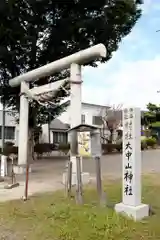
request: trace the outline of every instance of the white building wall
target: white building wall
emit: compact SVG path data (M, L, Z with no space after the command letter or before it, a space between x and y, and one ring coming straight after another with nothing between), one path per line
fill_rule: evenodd
M92 125L93 123L93 116L101 116L105 114L106 108L107 107L102 106L89 104L85 103L82 103L82 113L80 114L85 115L85 124L89 124ZM67 110L65 111L67 112L62 113L62 115L58 118L63 122L69 124L70 124L70 105Z
M48 124L44 124L43 126L42 124L42 131L41 142L44 143L48 143L49 141L49 130L48 132L49 128Z
M49 124L45 124L43 125L42 126L42 134L40 138L40 141L38 142L43 143L49 143L49 139L50 139L50 143L53 143L53 129L52 131L51 129L49 134ZM50 136L48 135L50 134Z
M11 140L5 140L5 141L14 142L15 145L18 146L19 140L19 125L17 125L19 124L15 125L15 139L13 141Z
M81 115L85 115L85 124L93 125L93 116L105 116L106 107L105 106L101 106L92 104L82 103L82 111ZM59 117L60 120L65 123L70 124L70 105L67 110ZM105 130L105 135L107 136L111 133L107 130ZM68 141L70 141L70 136L68 133Z
M67 110L61 114L58 118L64 123L68 123L69 125L70 121L70 113L69 115L70 110L70 106L68 106Z
M4 112L6 113L5 116L5 126L8 127L15 127L14 138L15 139L5 139L5 142L14 142L12 143L17 144L17 124L13 115L8 111ZM2 111L0 111L0 126L2 126ZM2 141L0 138L0 146L2 145Z
M85 115L85 123L88 124L92 125L93 123L93 116L98 116L102 115L106 111L106 107L95 105L90 104L82 103L82 112L81 114ZM64 123L70 124L70 106L68 106L67 110L61 114L58 118ZM41 143L42 142L48 142L49 137L48 130L48 124L46 124L42 126L43 135L42 133ZM53 140L53 135L51 130L50 135L50 139L52 143Z
M82 112L81 114L85 115L85 123L88 124L92 125L93 123L93 116L102 116L106 110L106 107L102 106L94 105L92 104L82 103ZM6 119L6 126L15 126L15 139L13 140L7 140L7 139L4 141L12 141L16 144L14 145L18 145L19 140L18 135L19 135L19 131L18 126L15 121L14 116L10 115L7 114ZM48 124L46 124L42 126L42 137L40 141L43 142L48 142L49 139ZM70 105L67 110L63 113L61 115L59 118L62 122L70 124ZM53 140L53 135L51 130L50 132L50 137L51 143ZM0 146L1 144L1 139L0 141Z

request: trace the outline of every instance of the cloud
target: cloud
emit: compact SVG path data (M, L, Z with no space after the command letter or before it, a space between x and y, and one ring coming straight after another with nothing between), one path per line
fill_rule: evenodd
M105 74L105 84L101 85L100 81L98 86L91 85L89 86L83 86L83 90L82 94L83 98L83 101L95 103L100 104L120 104L129 105L145 109L147 103L151 102L159 104L160 102L160 96L157 92L160 88L160 72L159 68L160 64L160 56L158 56L153 59L149 60L141 60L133 62L132 61L128 62L123 62L118 70L113 72L109 75L109 80L107 73L107 68ZM101 71L98 67L96 70L98 76L98 71L101 75ZM108 82L112 83L108 88Z

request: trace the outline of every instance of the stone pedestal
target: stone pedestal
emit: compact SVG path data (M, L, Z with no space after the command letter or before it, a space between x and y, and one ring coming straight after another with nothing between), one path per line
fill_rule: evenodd
M136 221L143 219L144 217L148 217L149 213L149 205L143 204L137 206L133 206L122 204L124 203L120 203L115 205L115 211L118 213L120 213L132 218Z
M77 167L76 156L72 156L71 155L70 160L72 163L72 185L76 185L77 183ZM87 172L83 172L82 156L80 162L81 168L82 184L88 184L90 180L90 174ZM67 179L67 170L64 174L63 172L62 181L64 185Z
M87 172L82 172L81 177L82 175L82 184L88 184L90 180L90 174ZM72 186L76 185L77 183L77 177L76 173L72 173ZM63 182L64 186L67 180L67 172L63 173L62 180L62 184Z
M1 177L3 177L7 176L7 156L1 155Z
M13 167L14 173L18 175L21 174L25 174L26 172L26 166L24 165L14 165ZM31 173L31 167L29 167L29 173Z

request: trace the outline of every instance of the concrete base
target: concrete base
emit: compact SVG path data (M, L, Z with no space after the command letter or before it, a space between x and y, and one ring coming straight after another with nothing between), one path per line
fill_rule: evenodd
M15 183L13 184L9 184L4 186L4 189L11 189L19 186L19 183Z
M82 172L82 176L81 174L82 178L82 184L88 184L90 180L90 174L87 172ZM76 173L72 173L72 185L76 185L77 183L77 177ZM65 185L67 178L67 173L65 173L67 172L63 173L62 179L62 183Z
M0 177L0 182L4 182L4 178Z
M3 177L7 176L7 156L1 155L1 177Z
M18 174L22 174L26 173L26 166L24 165L14 165L13 168L14 173L18 175ZM29 173L31 173L31 167L29 167Z
M140 220L144 218L149 216L149 205L143 204L140 205L135 207L134 206L126 205L122 203L119 203L115 205L115 210L117 213L121 213L128 216L129 217L133 218L135 221Z

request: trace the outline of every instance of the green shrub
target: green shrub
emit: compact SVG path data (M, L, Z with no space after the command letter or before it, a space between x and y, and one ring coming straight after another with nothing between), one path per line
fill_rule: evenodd
M11 147L15 145L13 144L15 143L8 141L4 143L4 147Z
M70 147L70 144L68 143L64 144L66 143L60 143L58 146L58 150L61 151L69 151Z
M65 155L68 154L68 153L70 149L70 143L64 144L60 143L58 146L58 151L60 151L64 153Z
M145 138L141 140L141 150L147 149L147 147L146 138Z
M61 143L58 145L58 150L68 150L68 152L70 148L70 144L69 143L65 144Z
M118 152L122 152L122 142L120 143L115 144L115 148Z
M13 153L14 154L18 154L18 147L14 146L14 143L12 142L8 142L10 141L4 143L4 150L2 151L1 147L0 150L0 154L2 154L6 156L7 156Z
M145 141L147 137L146 136L142 136L140 137L141 141Z
M115 148L118 152L122 152L123 145L122 142L118 142L120 143L115 144ZM141 150L147 149L147 145L145 140L141 140Z
M14 146L5 146L3 152L0 148L0 152L2 155L9 156L11 154L18 154L18 147Z
M120 143L112 144L113 143L102 144L102 148L103 154L110 153L116 151L121 152L122 150L122 142L118 142Z
M150 136L153 138L157 141L158 141L158 137L156 133L154 133Z
M155 146L157 142L155 138L151 137L147 138L146 139L146 143L148 147L153 147L151 148L155 147Z
M106 143L108 144L102 144L102 149L104 154L113 152L114 151L122 152L123 144L122 145L122 140L119 141L118 140L116 144ZM155 147L156 143L157 143L156 139L151 137L147 138L145 137L141 137L141 150L144 150L148 148L149 147L153 147L151 148Z
M113 152L113 144L112 143L108 143L106 144L102 144L102 150L104 154L108 153Z
M122 152L123 145L122 140L122 138L118 140L117 141L115 145L115 149L119 152Z
M56 149L56 145L55 144L43 143L38 143L40 144L36 144L34 148L34 152L36 152L38 154L48 153L54 151Z

